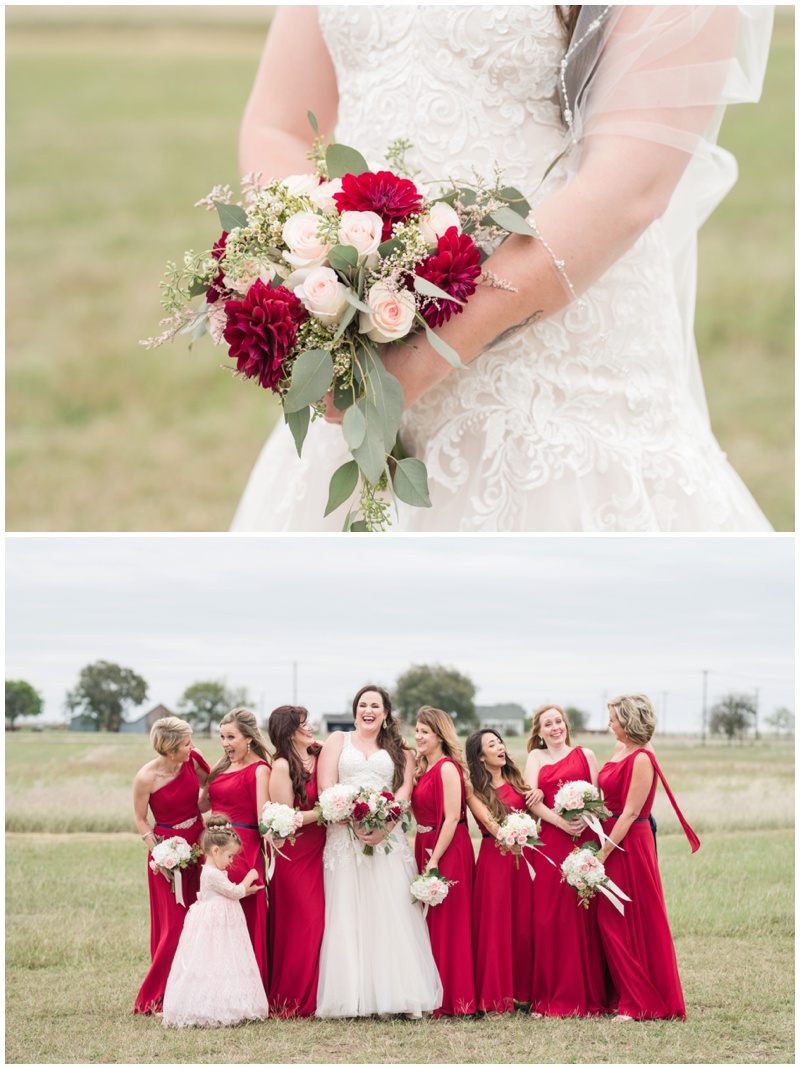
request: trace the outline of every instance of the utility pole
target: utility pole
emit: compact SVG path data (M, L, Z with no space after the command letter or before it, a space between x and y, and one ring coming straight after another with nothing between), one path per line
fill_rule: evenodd
M703 670L703 698L702 721L702 726L701 741L704 746L706 742L707 706L707 682L708 670Z

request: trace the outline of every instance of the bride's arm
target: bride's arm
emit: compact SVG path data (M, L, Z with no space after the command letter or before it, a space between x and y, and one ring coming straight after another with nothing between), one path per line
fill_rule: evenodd
M311 173L312 167L306 156L314 136L306 114L310 110L316 115L320 134L331 140L338 108L338 93L334 68L319 27L316 7L303 5L293 6L281 5L276 8L252 91L243 119L240 136L240 165L242 174L259 171L264 178L283 178L290 174Z

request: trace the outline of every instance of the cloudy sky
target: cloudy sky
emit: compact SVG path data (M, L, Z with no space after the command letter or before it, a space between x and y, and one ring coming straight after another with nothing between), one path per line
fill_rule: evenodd
M791 536L743 537L424 537L36 536L6 537L6 678L29 680L45 698L45 721L66 720L62 702L84 665L103 658L134 669L149 683L148 700L135 716L159 702L173 709L184 688L197 681L217 678L247 689L260 716L286 701L306 705L314 715L343 710L359 686L369 681L392 687L399 674L414 663L441 663L468 674L477 687L477 704L514 701L530 710L545 700L586 708L595 728L604 724L604 699L625 691L643 691L653 698L667 732L699 730L704 670L708 670L708 704L729 691L758 691L762 716L781 704L794 708L793 655L793 540Z

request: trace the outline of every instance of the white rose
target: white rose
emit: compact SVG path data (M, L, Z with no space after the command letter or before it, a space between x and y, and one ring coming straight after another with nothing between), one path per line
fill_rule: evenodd
M370 288L368 295L368 303L373 311L369 314L360 312L360 330L376 343L389 343L404 337L412 328L416 311L413 296L406 291L399 291L394 295L384 282L377 282Z
M307 272L304 278L295 288L294 292L302 301L309 312L326 325L338 325L342 318L347 305L345 286L339 281L334 271L327 267L315 267Z
M371 268L377 264L378 260L377 250L382 240L383 223L381 217L376 213L368 211L347 211L341 214L338 235L340 244L355 247L360 256L367 256L367 266Z
M438 240L450 227L455 226L460 234L461 226L457 213L447 202L434 202L428 212L420 217L419 225L423 237L429 246L435 246Z
M303 196L309 196L318 185L318 180L316 176L311 174L289 175L282 180L281 184L287 191L292 196L298 197Z
M253 283L259 279L266 284L272 281L278 272L275 264L266 260L248 260L238 268L243 272L235 278L226 275L222 278L225 286L245 295Z
M310 191L309 196L313 204L322 211L330 211L336 209L336 203L333 198L334 194L342 191L342 183L341 179L335 179L316 186Z
M282 237L289 250L284 256L285 260L294 267L312 267L320 265L326 258L331 246L319 240L318 229L321 220L317 214L310 212L300 212L289 218L283 226Z

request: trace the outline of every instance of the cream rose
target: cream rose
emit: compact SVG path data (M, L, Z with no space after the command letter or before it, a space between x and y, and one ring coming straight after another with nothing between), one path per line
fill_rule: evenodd
M342 191L342 183L341 179L336 179L317 185L308 194L310 199L315 206L323 211L330 211L336 209L336 203L333 198L334 194Z
M371 268L377 264L379 258L376 251L381 243L383 224L381 217L376 213L368 211L345 211L340 218L340 225L338 233L339 244L355 247L360 256L367 256L367 266Z
M327 325L338 325L342 318L348 303L345 295L346 291L344 286L338 279L334 271L327 267L315 267L304 273L305 276L294 289L296 296L300 298L307 309L313 316Z
M447 202L434 202L428 212L421 216L419 222L420 230L425 240L429 246L435 246L439 238L451 227L455 226L460 234L461 226L457 213Z
M384 282L377 282L369 290L367 302L372 310L370 314L360 312L360 330L376 343L389 343L404 337L412 329L416 310L413 296L405 291L392 292Z
M275 264L266 260L250 260L241 265L242 273L235 278L225 274L223 281L225 286L245 295L253 283L259 279L266 284L273 281L278 272Z
M309 174L289 175L281 181L281 185L286 188L289 194L296 197L305 196L310 196L312 192L318 185L318 180L315 175Z
M301 212L289 217L282 229L282 237L289 250L284 256L285 260L294 267L312 267L321 265L326 258L331 246L329 243L322 242L318 236L319 216L311 212Z

